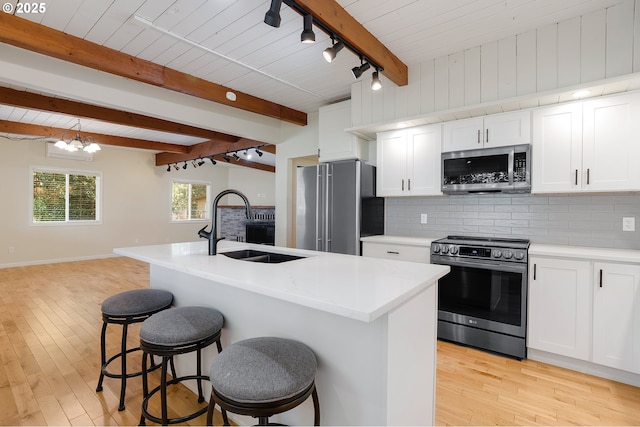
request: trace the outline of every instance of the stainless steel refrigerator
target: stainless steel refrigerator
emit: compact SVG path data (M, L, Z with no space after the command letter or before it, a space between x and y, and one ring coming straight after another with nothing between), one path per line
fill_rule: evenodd
M357 255L361 254L360 237L384 234L384 198L375 197L375 167L357 160L349 160L297 168L296 229L296 248Z

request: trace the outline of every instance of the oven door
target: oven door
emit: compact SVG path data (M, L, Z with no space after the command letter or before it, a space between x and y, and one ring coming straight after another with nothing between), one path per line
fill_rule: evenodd
M489 261L474 261L454 259L450 256L441 258L449 258L446 262L431 259L433 264L442 264L451 266L451 272L439 280L439 320L490 331L525 338L526 326L527 264L519 264L501 263Z

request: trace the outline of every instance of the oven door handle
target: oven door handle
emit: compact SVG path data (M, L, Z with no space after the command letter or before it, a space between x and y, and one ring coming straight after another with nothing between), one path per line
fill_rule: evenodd
M436 260L432 259L431 264L445 265L453 267L457 266L499 271L521 273L526 274L527 270L527 263L503 263L492 261L483 260L481 261L475 261L451 260L452 259L444 260Z

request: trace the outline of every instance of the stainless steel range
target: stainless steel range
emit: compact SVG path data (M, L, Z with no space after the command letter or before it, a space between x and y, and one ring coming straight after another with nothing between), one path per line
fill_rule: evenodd
M439 280L438 331L438 338L475 347L521 359L526 357L527 278L529 241L517 239L486 238L459 236L450 236L431 242L431 263L451 266L451 272Z

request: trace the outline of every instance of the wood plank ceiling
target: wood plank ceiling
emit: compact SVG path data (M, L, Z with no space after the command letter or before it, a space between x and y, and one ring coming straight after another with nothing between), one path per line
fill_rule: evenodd
M239 100L250 99L262 114L299 124L306 124L306 115L329 103L348 97L353 79L349 70L361 62L353 53L343 51L331 65L321 59L321 52L331 44L330 36L315 28L316 44L301 44L302 17L283 3L281 10L282 23L278 29L262 23L270 2L263 0L48 0L44 13L16 13L28 3L11 0L14 16L0 13L0 41L19 46L30 39L52 54L68 58L74 53L64 49L64 42L71 40L83 48L79 60L110 63L108 71L138 80L144 77L159 85L228 104L226 91L237 92ZM396 90L396 84L403 85L402 65L419 63L613 5L625 0L450 0L446 1L424 0L298 0L298 4L314 12L319 20L352 38L348 41L371 51L371 58L398 59L398 71L392 64L387 66L383 90ZM101 116L82 124L86 131L137 139L143 141L188 146L191 153L206 153L240 141L222 129L202 129L204 134L146 127L137 122L106 120ZM73 126L79 114L69 110L45 113L43 108L11 102L15 94L0 91L0 120L63 129ZM172 155L171 159L181 159L190 153L180 153L180 147L155 147ZM109 54L108 61L92 56L94 44ZM37 91L36 87L13 87L0 81L8 89ZM193 91L192 82L197 81L210 90ZM62 104L72 100L55 99L52 103ZM243 140L241 144L260 143L256 140ZM170 162L163 154L159 161ZM15 40L22 30L22 41ZM5 122L4 130L12 125ZM138 68L128 67L133 62Z

